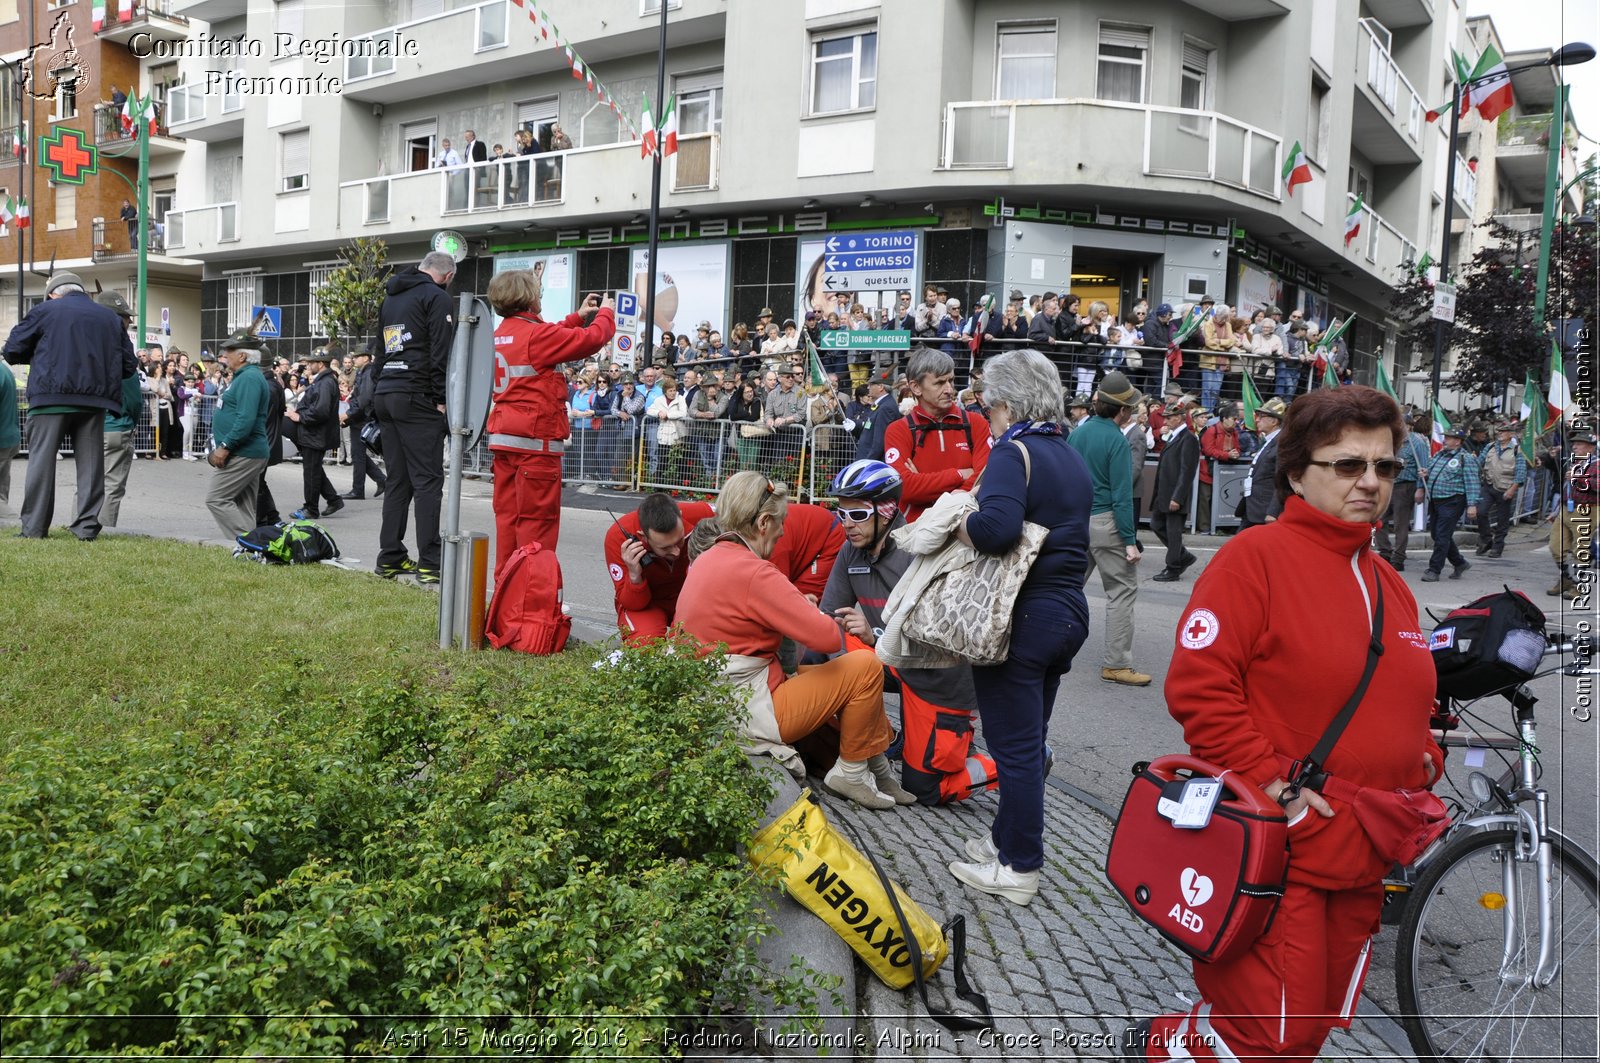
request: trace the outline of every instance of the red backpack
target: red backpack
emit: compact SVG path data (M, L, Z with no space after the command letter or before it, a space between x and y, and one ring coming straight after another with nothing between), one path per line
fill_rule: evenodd
M512 554L498 576L496 588L488 610L485 633L489 645L537 655L560 653L570 635L571 619L564 611L562 573L554 551L545 550L535 541L520 548Z

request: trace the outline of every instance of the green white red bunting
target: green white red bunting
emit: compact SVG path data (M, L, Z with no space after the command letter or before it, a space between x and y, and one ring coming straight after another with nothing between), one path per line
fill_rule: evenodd
M1285 197L1292 196L1294 189L1297 185L1312 182L1313 175L1300 142L1296 141L1290 150L1282 169L1282 176L1285 186Z
M1352 207L1345 220L1344 242L1347 247L1360 232L1362 214L1365 208L1363 196L1358 195Z
M630 119L603 83L596 79L593 69L563 36L544 10L533 0L511 0L514 4L525 11L532 26L538 32L540 40L553 40L562 49L574 79L582 81L587 89L598 97L614 114L630 138L637 137L638 133Z
M659 151L663 159L677 152L678 134L675 95L669 98L663 113L663 118L658 128L651 110L648 96L645 97L643 113L644 129L641 139L641 158L649 159Z

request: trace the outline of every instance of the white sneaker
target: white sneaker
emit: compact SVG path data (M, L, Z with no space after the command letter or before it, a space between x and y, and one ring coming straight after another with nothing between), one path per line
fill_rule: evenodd
M863 806L877 810L887 810L896 807L895 799L878 791L874 777L866 769L866 761L854 765L859 771L853 772L843 766L847 763L841 757L824 777L823 784L831 792Z
M952 862L949 866L952 875L964 883L982 892L1001 897L1021 906L1027 906L1038 893L1039 871L1017 872L996 860L983 863Z
M982 835L967 839L964 844L964 848L971 861L978 864L984 864L998 861L999 854L990 834L986 833Z

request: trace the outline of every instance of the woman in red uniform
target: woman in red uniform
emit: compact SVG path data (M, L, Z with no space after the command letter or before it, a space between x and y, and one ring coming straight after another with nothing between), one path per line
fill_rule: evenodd
M541 283L535 272L517 270L497 274L489 283L488 296L493 308L503 319L494 336L496 363L493 406L487 424L487 442L493 454L493 506L496 518L496 574L518 547L537 541L547 550L555 550L559 534L562 451L570 430L566 409L568 388L558 365L597 353L612 337L616 329L612 300L591 293L584 306L598 312L587 326L582 314L575 313L556 324L541 319Z
M1385 513L1400 463L1395 454L1407 431L1396 402L1370 387L1317 389L1292 403L1278 446L1277 488L1287 501L1279 521L1247 529L1222 548L1198 580L1177 631L1165 692L1171 714L1182 724L1192 752L1258 785L1273 799L1285 790L1291 762L1308 754L1355 689L1364 670L1379 587L1383 599L1382 653L1364 698L1324 765L1326 773L1356 785L1384 790L1430 786L1443 762L1429 729L1436 676L1412 594L1391 566L1369 548L1371 530ZM1291 851L1285 894L1270 928L1248 953L1228 962L1193 965L1200 1001L1188 1013L1158 1016L1128 1030L1124 1057L1150 1060L1315 1059L1332 1027L1348 1027L1365 976L1371 937L1379 928L1384 875L1390 869L1347 804L1307 789L1286 803Z

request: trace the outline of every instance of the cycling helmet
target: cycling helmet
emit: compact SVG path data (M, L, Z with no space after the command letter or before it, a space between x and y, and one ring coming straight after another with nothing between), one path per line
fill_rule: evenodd
M901 498L902 483L899 473L892 467L881 461L865 459L856 461L842 469L834 478L831 487L831 493L839 499L861 499L876 503L887 502L896 502Z

